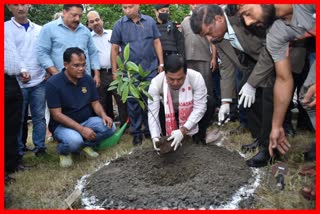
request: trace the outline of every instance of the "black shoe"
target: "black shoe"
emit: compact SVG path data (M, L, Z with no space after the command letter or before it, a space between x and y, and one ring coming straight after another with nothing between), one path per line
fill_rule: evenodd
M35 156L39 157L47 155L47 153L45 149L39 149L35 151Z
M244 145L241 146L241 151L244 153L251 152L255 150L259 145L259 141L257 138L253 143Z
M137 146L142 144L142 136L140 135L136 136L135 135L132 142L133 146Z
M15 171L18 171L16 172L20 171L24 171L28 169L28 167L27 167L22 164L18 164Z
M23 148L24 153L25 152L29 152L33 151L33 149L26 146Z
M5 183L6 185L11 183L15 181L16 179L8 175L5 175Z
M304 160L306 161L311 161L309 162L314 161L316 160L316 153L315 142L313 142L310 149L306 152L302 153L304 154Z
M194 143L199 144L207 145L205 137L202 136L202 138L198 133L192 136L192 138Z
M257 168L266 166L270 163L271 159L268 150L264 149L263 150L258 152L255 156L250 159L246 161L246 164L250 167L255 167Z
M144 137L147 139L151 139L151 137L150 133L146 133L145 135L144 133Z

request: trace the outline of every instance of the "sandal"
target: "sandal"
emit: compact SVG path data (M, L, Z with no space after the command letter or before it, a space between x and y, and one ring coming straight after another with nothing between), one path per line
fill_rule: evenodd
M310 185L312 186L307 186L303 187L300 191L300 193L305 199L310 200L315 200L316 195L315 197L316 192L315 194L315 190L314 186Z
M312 177L316 175L316 170L315 165L308 165L303 167L302 167L298 174L301 176L308 176Z

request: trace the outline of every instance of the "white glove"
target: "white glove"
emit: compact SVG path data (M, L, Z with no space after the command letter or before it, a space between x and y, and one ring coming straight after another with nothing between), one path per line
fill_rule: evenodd
M226 104L222 104L220 107L219 113L218 114L218 118L219 122L220 122L224 121L226 114L227 116L230 112L230 104L228 103L224 103ZM228 120L228 118L226 122L225 120L225 124Z
M250 108L253 103L255 102L255 98L256 88L252 87L249 83L245 83L243 87L241 89L239 93L239 95L241 95L239 102L239 106L241 105L244 100L243 108Z
M173 142L171 143L171 147L174 147L174 152L178 147L180 145L182 146L181 142L184 136L183 135L183 134L180 129L178 129L173 131L172 130L171 136L166 140L169 141L173 139Z
M160 150L156 145L156 144L159 140L159 138L155 137L152 139L154 150L156 151L160 151Z

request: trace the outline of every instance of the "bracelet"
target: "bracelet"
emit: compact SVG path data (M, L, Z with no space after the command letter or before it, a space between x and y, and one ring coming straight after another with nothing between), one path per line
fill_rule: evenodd
M159 66L164 67L164 64L159 64Z

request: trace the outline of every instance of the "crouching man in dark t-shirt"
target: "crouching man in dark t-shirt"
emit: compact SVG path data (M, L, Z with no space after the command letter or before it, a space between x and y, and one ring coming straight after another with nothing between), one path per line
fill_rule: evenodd
M85 73L86 69L86 58L84 52L77 47L67 48L63 55L64 65L64 70L49 79L46 85L46 94L48 106L50 110L51 118L49 128L52 133L59 144L57 149L60 156L60 165L63 167L68 167L72 165L72 160L71 153L78 153L82 150L90 157L97 157L98 153L91 148L100 143L101 140L113 134L116 128L111 118L107 116L99 102L99 96L93 80L90 76Z

